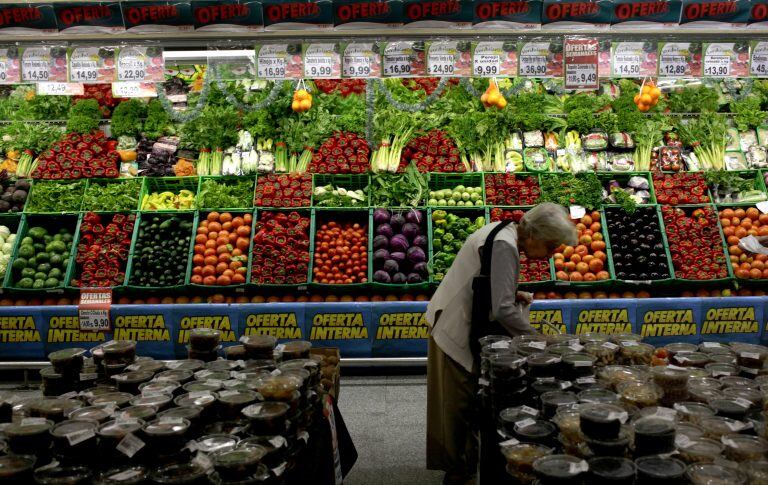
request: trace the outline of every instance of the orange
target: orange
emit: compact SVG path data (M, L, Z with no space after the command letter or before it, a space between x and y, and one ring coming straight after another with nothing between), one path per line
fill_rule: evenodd
M582 275L586 274L589 270L589 266L587 263L581 262L576 265L576 271Z
M556 279L559 280L567 281L568 279L568 273L567 273L564 271L557 271L556 275Z
M736 277L742 279L749 279L750 275L749 271L741 269L739 269L735 271L735 273Z
M574 254L573 256L572 254L570 261L577 264L581 262L582 260L582 258L580 254Z
M742 238L748 235L747 230L742 227L740 227L736 229L735 233L734 233L736 237L741 238Z
M727 239L727 244L730 246L737 246L739 243L740 239L735 236L728 236Z
M754 279L760 279L762 276L763 271L761 271L760 269L752 268L749 273L751 278Z
M759 219L760 213L758 209L754 207L751 207L746 210L746 216L752 220L754 221L755 220Z
M727 208L720 212L721 217L726 218L730 218L734 217L734 213L733 209Z
M227 212L220 214L219 221L223 223L230 222L231 222L233 218L232 214L228 212Z
M739 208L734 211L735 217L742 218L744 218L746 214L746 212L743 208Z
M583 281L583 277L581 273L577 272L572 272L571 274L570 272L569 279L571 281Z
M604 266L603 262L599 259L593 259L588 263L589 265L589 270L596 274L602 270Z
M608 272L606 271L599 271L596 275L597 279L600 280L605 280L609 279L610 276Z
M720 219L721 224L725 229L725 227L729 227L731 224L731 223L730 219L725 218L721 218L723 219Z
M201 254L195 254L193 257L193 264L196 266L200 266L204 264L204 261L205 257Z
M218 221L220 216L219 213L214 211L215 212L211 212L207 215L206 220L210 222L217 221Z
M576 254L583 255L587 254L588 252L587 246L579 244L575 249Z
M586 226L590 226L593 222L592 218L590 215L586 215L581 218L580 222L586 227Z
M589 272L583 275L584 279L584 281L595 281L596 279L596 278L595 274Z

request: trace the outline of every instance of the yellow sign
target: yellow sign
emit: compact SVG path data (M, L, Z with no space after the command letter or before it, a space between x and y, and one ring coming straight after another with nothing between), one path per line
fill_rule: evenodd
M115 317L114 340L120 340L153 341L170 341L170 333L165 324L163 315L158 314L156 315L123 315Z
M54 316L49 318L49 328L47 336L47 343L54 343L79 342L101 342L105 341L105 333L101 332L85 332L81 331L78 316Z
M312 325L310 340L325 340L368 339L368 330L365 326L364 319L362 313L324 313L314 315Z
M180 328L177 342L180 344L186 344L189 339L189 330L196 328L209 328L221 331L220 340L223 342L234 342L237 340L229 316L223 315L215 316L199 316L183 317L180 322Z
M576 334L590 333L593 332L610 334L627 333L632 333L632 328L627 309L589 309L580 311L577 319Z
M41 341L40 335L35 325L33 317L29 316L4 316L0 318L0 343L16 343L37 342Z
M706 313L702 327L702 334L757 333L759 332L759 322L757 322L754 307L748 306L746 307L734 307L710 308Z
M295 312L286 312L284 313L267 313L251 314L247 316L246 322L245 335L270 335L280 339L303 339L301 329L298 325L298 320Z
M402 313L390 313L382 314L379 319L376 335L376 340L403 339L428 339L430 327L427 323L424 312L404 312Z
M693 309L670 309L668 310L653 310L646 312L643 316L643 320L640 334L644 337L683 336L695 336L697 332L696 323L694 319Z
M544 334L567 333L567 329L564 322L563 311L560 309L554 309L550 310L530 310L530 322L532 327ZM547 321L556 327L558 331L557 332L550 326L541 324L542 321Z

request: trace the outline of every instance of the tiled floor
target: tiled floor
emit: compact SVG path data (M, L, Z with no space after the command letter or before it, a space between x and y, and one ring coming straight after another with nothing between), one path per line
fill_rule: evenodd
M422 485L441 484L442 473L425 470L426 393L426 376L383 376L378 377L342 377L339 406L359 455L358 461L345 481L345 485Z

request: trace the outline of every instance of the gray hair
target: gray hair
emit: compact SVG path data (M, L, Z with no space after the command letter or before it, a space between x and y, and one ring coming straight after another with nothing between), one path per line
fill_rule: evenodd
M518 232L520 237L524 239L530 239L557 244L562 244L575 246L578 240L578 233L574 223L570 219L568 211L563 207L557 204L549 202L545 202L534 207L525 214L519 224Z

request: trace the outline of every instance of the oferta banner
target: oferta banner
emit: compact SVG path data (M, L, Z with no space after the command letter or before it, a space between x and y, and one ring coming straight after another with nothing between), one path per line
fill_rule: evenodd
M394 302L390 303L372 303L373 341L372 345L372 357L404 357L425 356L427 352L427 344L430 328L425 319L426 302Z

